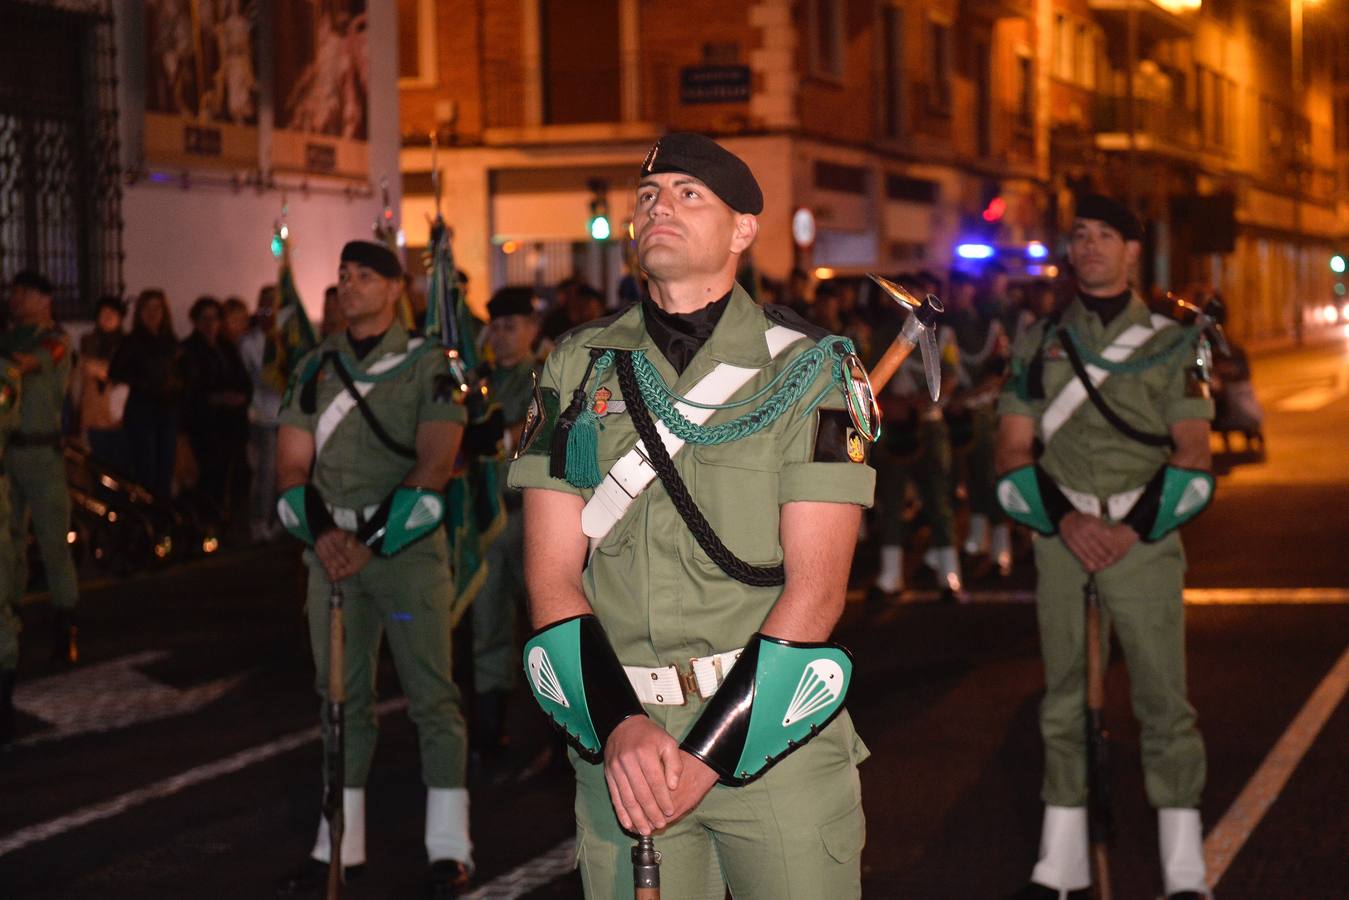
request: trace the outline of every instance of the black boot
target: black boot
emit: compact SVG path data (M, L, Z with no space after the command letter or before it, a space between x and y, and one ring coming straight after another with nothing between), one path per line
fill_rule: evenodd
M57 609L55 615L53 634L52 659L72 664L79 662L78 627L74 611L66 609Z
M508 696L506 692L493 690L478 694L475 703L473 746L485 759L501 756L509 746L509 739L505 732L505 720Z
M451 900L458 897L469 885L469 875L466 865L456 860L435 860L430 865L430 873L427 896L433 900Z
M0 747L14 740L16 731L13 696L16 679L16 670L2 670L0 674Z
M325 895L329 876L329 864L310 857L300 868L278 880L276 887L277 896L288 897L317 897ZM357 880L364 872L364 864L343 867L343 880L348 883Z

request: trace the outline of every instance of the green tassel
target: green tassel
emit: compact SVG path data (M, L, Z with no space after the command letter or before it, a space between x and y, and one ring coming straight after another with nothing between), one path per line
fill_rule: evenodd
M587 408L580 413L568 431L566 449L566 464L565 471L566 481L574 487L583 488L593 488L599 485L602 479L598 464L598 440L599 418L592 410Z

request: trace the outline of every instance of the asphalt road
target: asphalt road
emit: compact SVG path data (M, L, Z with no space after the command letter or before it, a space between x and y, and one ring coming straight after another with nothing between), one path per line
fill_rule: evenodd
M43 658L51 611L38 597L20 610L28 631L22 664L20 741L0 754L0 898L259 898L308 852L319 810L319 753L313 730L317 708L299 598L301 573L292 547L240 551L159 575L90 587L84 596L84 662L66 671ZM1255 380L1266 414L1267 458L1227 458L1216 501L1186 532L1193 604L1187 609L1190 688L1209 750L1209 781L1202 811L1207 828L1228 827L1235 808L1251 810L1248 830L1216 887L1221 898L1343 898L1349 895L1349 789L1342 748L1349 745L1349 702L1316 694L1349 647L1349 482L1341 462L1349 440L1349 349L1339 341L1255 360ZM1014 890L1028 875L1038 843L1040 755L1036 711L1042 685L1033 606L1023 601L1034 580L1024 561L1010 580L975 576L970 605L930 604L920 578L908 601L875 614L852 602L837 634L859 661L849 707L873 755L861 768L869 837L863 857L865 896L883 898L995 898ZM570 867L571 787L567 773L548 768L530 778L497 782L477 771L472 788L479 896L576 897L580 889ZM416 897L423 877L422 810L415 733L401 708L396 676L386 660L380 690L389 702L369 792L369 868L350 898ZM1135 724L1129 711L1127 671L1116 655L1107 683L1118 835L1113 854L1118 898L1152 897L1160 891L1152 815L1143 798ZM550 739L524 697L512 707L513 765L524 765ZM1246 802L1272 761L1287 761L1286 782L1266 786L1267 809ZM869 566L864 544L856 572L859 587Z

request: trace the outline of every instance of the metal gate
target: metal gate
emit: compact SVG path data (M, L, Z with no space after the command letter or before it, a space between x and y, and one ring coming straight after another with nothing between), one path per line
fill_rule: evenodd
M99 294L122 293L120 183L117 130L115 34L113 16L105 0L83 4L64 2L62 8L15 0L0 0L0 280L7 284L20 269L38 269L57 286L52 309L57 318L87 318Z

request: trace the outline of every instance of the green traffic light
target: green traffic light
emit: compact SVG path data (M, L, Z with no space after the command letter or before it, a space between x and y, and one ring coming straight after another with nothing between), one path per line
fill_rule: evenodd
M1346 272L1346 260L1343 255L1337 254L1330 257L1330 267L1331 271L1337 274L1342 274Z
M589 229L590 235L592 239L597 241L608 240L611 235L611 228L607 217L600 215L594 217L590 220Z

